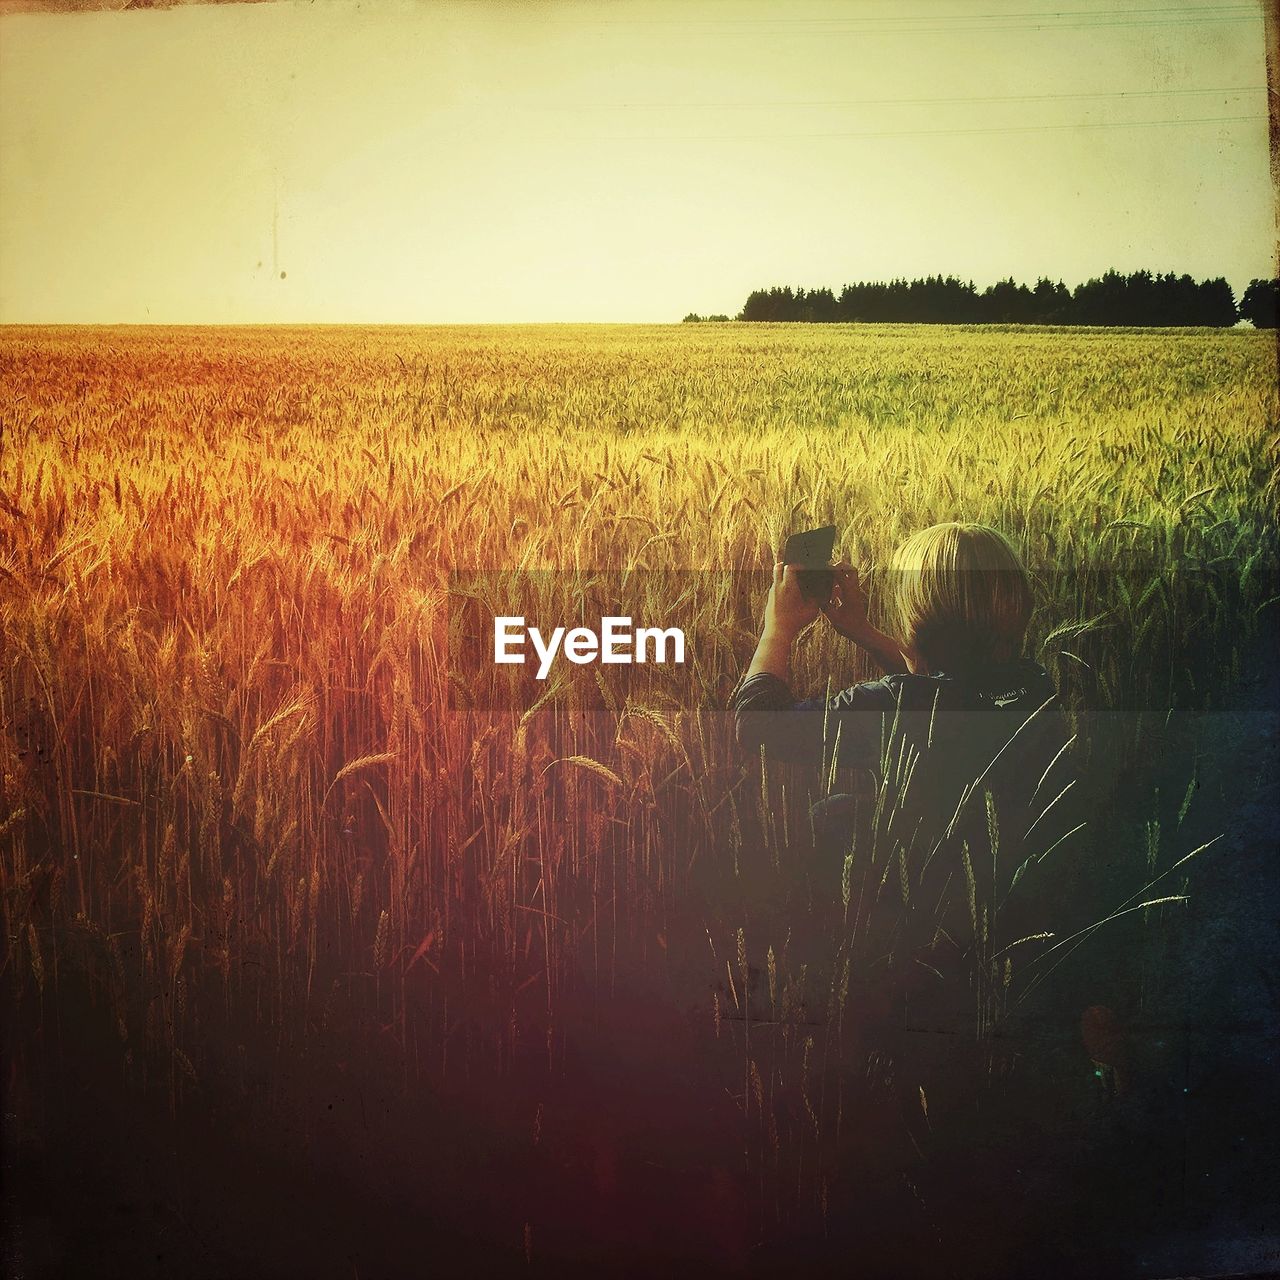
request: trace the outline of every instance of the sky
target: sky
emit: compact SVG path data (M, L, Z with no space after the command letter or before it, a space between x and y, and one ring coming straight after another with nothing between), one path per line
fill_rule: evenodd
M941 273L987 283L1047 275L1072 285L1111 268L1225 276L1239 294L1251 278L1276 275L1276 208L1269 170L1262 2L1105 0L376 0L171 5L120 12L120 1L0 0L0 323L116 323L677 321L687 312L736 314L753 287L813 286Z

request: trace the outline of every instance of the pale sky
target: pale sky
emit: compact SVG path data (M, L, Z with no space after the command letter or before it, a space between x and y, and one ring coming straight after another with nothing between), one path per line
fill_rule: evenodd
M1276 275L1261 2L1140 0L596 0L508 4L495 0L294 0L119 12L104 0L91 12L24 12L40 0L0 0L0 322L394 322L675 321L688 311L737 313L751 288L953 273L979 284L1047 275L1073 285L1110 267L1226 276L1239 295L1251 277Z

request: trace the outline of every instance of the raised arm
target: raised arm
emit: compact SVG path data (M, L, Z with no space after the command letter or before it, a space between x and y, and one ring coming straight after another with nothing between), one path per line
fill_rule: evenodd
M839 755L843 763L858 768L871 761L879 747L881 700L862 687L845 691L829 704L824 697L797 701L790 686L790 656L795 637L819 615L819 605L799 592L796 567L775 565L773 582L766 604L761 636L746 676L731 699L737 742L744 751L754 755L762 750L773 759L796 763L817 763L839 743Z
M822 747L822 706L797 702L789 686L791 649L797 635L817 618L820 606L800 593L795 566L774 565L772 584L766 601L760 638L744 679L735 692L729 707L734 714L736 738L742 750L756 755L762 748L772 757L799 762L820 759Z
M747 672L747 678L764 673L770 674L785 682L790 679L790 654L795 638L819 616L820 604L803 595L799 589L796 566L785 566L780 562L774 565L772 584L766 601L762 631L754 656Z
M921 662L897 640L874 627L868 619L868 599L856 568L843 561L834 568L835 585L831 599L820 608L836 631L864 649L887 675L921 670Z

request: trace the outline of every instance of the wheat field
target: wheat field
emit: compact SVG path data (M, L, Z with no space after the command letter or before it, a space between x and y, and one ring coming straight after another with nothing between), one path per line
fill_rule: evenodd
M407 1093L557 1078L592 1032L584 1014L644 974L704 1001L693 1043L727 1062L754 1185L772 1214L823 1194L820 1151L839 1126L838 1103L816 1089L829 1027L799 1014L805 977L770 909L787 863L803 856L807 804L824 782L739 757L722 708L751 653L769 563L790 530L833 521L854 563L873 568L913 529L956 517L999 525L1022 550L1040 588L1030 647L1060 683L1085 761L1141 758L1175 715L1225 698L1255 635L1275 621L1276 346L1263 332L687 325L490 328L7 328L0 341L0 870L5 916L4 984L19 1025L82 988L115 1030L113 1066L130 1088L163 1092L175 1109L254 1088L338 1039L348 1059L375 1055ZM589 594L625 574L652 620L681 604L693 657L687 666L632 673L624 687L592 667L563 669L541 689L459 656L459 601L500 614L510 592L551 615L571 582ZM815 628L798 650L796 683L810 691L872 674L846 646ZM538 1133L543 1114L537 1083L513 1123Z

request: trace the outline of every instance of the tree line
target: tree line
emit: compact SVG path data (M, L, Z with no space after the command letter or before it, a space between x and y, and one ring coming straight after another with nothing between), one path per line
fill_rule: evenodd
M1237 304L1232 288L1223 277L1197 281L1189 275L1157 274L1142 270L1127 275L1111 270L1072 289L1043 277L1031 288L1010 278L981 290L953 276L846 284L837 296L830 288L811 289L780 287L752 291L736 320L826 323L864 322L980 324L984 323L1117 326L1195 326L1228 327L1243 319L1260 328L1277 328L1277 302L1280 297L1280 280L1253 279ZM727 316L701 316L691 312L684 321L728 320Z

